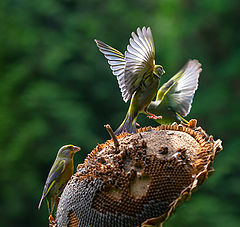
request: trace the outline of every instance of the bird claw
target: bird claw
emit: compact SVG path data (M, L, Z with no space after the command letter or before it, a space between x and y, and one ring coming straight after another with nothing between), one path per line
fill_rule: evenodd
M162 119L162 116L158 116L147 111L144 112L149 116L146 116L150 119L155 119L153 120Z
M150 115L146 116L150 119L155 119L153 120L162 119L162 116Z
M56 227L56 222L52 215L50 213L49 220L49 226L54 227Z

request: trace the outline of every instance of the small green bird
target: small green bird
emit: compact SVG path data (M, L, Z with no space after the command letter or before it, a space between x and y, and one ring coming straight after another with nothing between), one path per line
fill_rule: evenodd
M161 86L157 93L156 100L151 102L149 106L147 107L147 111L153 114L153 116L149 116L147 117L155 119L158 123L163 124L170 124L177 120L181 120L185 122L189 122L183 118L188 115L191 109L191 106L195 92L198 86L198 80L201 70L202 72L201 64L196 60L189 60L183 68L167 82ZM153 117L160 115L163 117L161 119Z
M136 132L136 121L139 113L146 111L146 108L155 96L159 86L160 78L165 72L161 65L155 65L155 49L151 29L143 27L142 30L137 27L137 35L132 31L132 38L130 38L130 42L124 55L119 51L100 41L96 40L95 41L100 50L105 56L107 58L113 73L117 78L124 102L127 102L131 98L129 109L123 122L115 132L117 135L123 132L134 133Z
M41 199L38 208L39 210L40 208L43 200L46 196L48 209L50 215L52 214L54 207L56 203L58 194L60 194L63 190L66 184L72 176L74 168L73 161L73 157L76 152L80 150L80 147L79 147L72 145L65 145L58 150L57 156L49 173L44 187Z

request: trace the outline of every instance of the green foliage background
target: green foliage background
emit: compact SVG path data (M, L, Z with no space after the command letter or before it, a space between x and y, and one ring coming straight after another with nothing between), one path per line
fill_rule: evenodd
M48 216L45 201L40 211L37 210L44 183L57 151L62 145L71 143L82 146L82 150L75 158L75 163L81 163L89 152L98 144L109 138L103 125L109 122L114 129L121 123L128 107L122 100L116 79L112 74L106 61L95 45L94 38L102 40L124 52L131 32L142 26L150 26L154 37L157 57L156 62L164 66L166 72L163 81L168 80L190 58L197 58L204 66L200 77L199 88L195 96L191 113L188 119L192 117L197 118L200 125L216 138L223 139L224 151L218 156L214 165L216 172L192 197L190 201L182 205L166 224L167 227L176 226L182 227L201 226L236 227L240 222L240 163L240 136L239 132L240 120L239 116L240 94L240 2L235 0L183 0L179 1L169 0L104 0L44 0L2 0L0 4L0 150L1 157L0 172L0 226L47 226ZM152 125L156 124L141 115L138 121L141 125Z

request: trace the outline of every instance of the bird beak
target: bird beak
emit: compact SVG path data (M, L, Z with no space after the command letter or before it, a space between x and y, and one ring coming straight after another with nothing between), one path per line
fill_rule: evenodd
M74 146L74 151L73 149L74 153L75 153L81 150L81 148L76 146Z

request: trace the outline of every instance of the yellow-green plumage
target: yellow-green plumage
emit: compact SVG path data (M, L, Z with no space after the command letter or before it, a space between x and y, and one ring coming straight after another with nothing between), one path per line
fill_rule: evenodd
M136 132L136 120L139 113L143 112L150 103L156 94L159 84L160 77L164 72L162 65L155 65L155 53L154 44L150 28L143 27L142 30L138 27L136 35L133 31L132 36L129 41L131 43L127 46L127 50L124 55L119 51L100 41L95 40L99 49L105 56L108 60L114 75L117 76L118 83L122 94L123 99L126 103L131 98L129 109L123 122L115 132L116 134L120 134L122 132L127 132L131 133Z
M38 209L40 209L43 199L46 198L49 212L49 214L52 214L57 198L57 197L63 190L66 184L71 177L73 173L74 167L73 162L73 158L75 153L80 150L80 148L76 146L72 145L65 145L59 149L57 156L49 173L44 187L41 199L39 204Z
M158 123L163 124L170 124L178 120L187 121L183 117L187 116L190 112L191 106L195 92L198 86L198 80L201 70L201 64L196 60L189 60L185 66L174 76L167 82L161 86L157 93L156 100L151 102L149 106L147 107L147 111L157 116L159 115L163 117L160 119L155 119Z
M157 92L157 90L159 86L159 77L150 75L149 77L144 80L144 84L140 85L139 87L133 95L130 104L128 111L124 120L117 130L115 132L116 134L120 134L122 132L130 132L128 133L136 132L136 123L137 117L140 113L145 111L145 109L150 103L155 96Z

